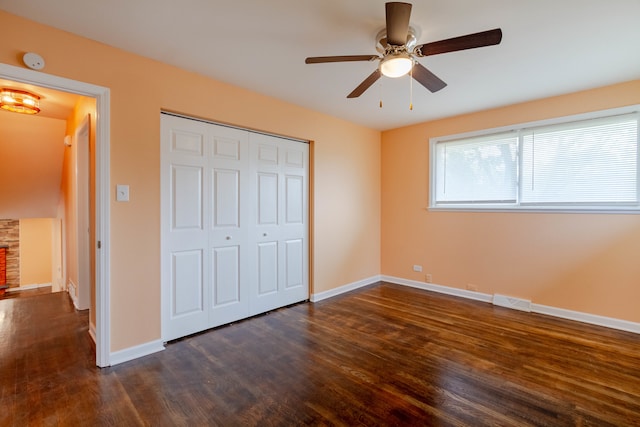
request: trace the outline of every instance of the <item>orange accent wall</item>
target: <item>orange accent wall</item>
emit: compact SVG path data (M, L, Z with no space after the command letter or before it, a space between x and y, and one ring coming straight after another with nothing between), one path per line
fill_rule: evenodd
M433 283L463 289L473 283L481 293L499 293L531 300L535 303L631 321L640 323L640 261L640 215L608 214L435 212L427 210L429 194L429 138L631 105L640 104L640 80L454 117L388 131L382 133L382 274L423 282L425 273L432 274ZM424 268L423 273L413 273L413 264L421 264Z
M65 124L64 120L40 116L33 116L2 111L0 115L0 181L3 187L0 191L0 218L46 218L55 216L59 200L58 188L62 165L63 149L62 139L64 136Z
M0 50L0 62L23 67L20 58L25 51L32 51L44 56L47 65L44 72L107 87L111 89L111 154L110 158L111 188L117 183L130 184L131 202L115 203L114 191L110 194L111 226L110 254L111 258L111 352L161 339L160 303L160 113L163 109L249 128L313 141L312 190L312 292L317 293L377 275L380 269L380 133L357 125L132 54L0 11L0 23L5 33Z

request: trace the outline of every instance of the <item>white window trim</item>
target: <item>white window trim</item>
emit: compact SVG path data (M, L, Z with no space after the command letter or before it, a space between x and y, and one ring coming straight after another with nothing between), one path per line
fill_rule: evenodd
M511 132L520 132L528 128L544 126L549 126L626 114L638 114L640 110L640 104L629 106L549 119L529 122L450 135L429 138L429 197L427 210L431 211L474 212L512 212L535 213L599 213L640 214L640 203L632 205L627 204L600 206L595 205L581 206L576 204L568 205L531 205L516 203L512 204L472 203L449 204L445 206L436 206L436 182L435 178L436 156L436 147L437 143L461 139L478 137ZM639 165L637 180L640 184L640 167ZM640 150L640 129L638 135L638 146ZM640 185L638 185L638 200L640 200ZM640 152L637 159L640 163Z

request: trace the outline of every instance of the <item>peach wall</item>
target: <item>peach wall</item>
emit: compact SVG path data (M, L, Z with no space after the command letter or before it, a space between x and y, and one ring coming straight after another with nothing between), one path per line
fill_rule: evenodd
M640 323L640 261L640 215L598 214L508 213L484 213L428 211L429 151L429 138L631 105L640 104L640 80L421 124L384 132L382 136L382 274L419 281L423 281L425 273L432 274L433 283L465 290L468 284L476 285L480 293L498 293L529 299L535 303L631 321ZM413 273L412 264L424 265L423 273Z
M53 220L49 218L20 219L20 286L24 286L38 284L52 284L52 243Z
M313 201L312 292L316 293L377 275L380 271L380 133L360 126L163 64L5 13L0 11L0 25L5 30L0 55L0 62L21 67L20 59L22 52L33 51L43 56L48 64L44 72L111 88L111 189L116 184L130 184L131 202L116 203L111 193L111 238L110 245L111 267L111 350L115 351L160 339L160 158L159 143L160 111L164 109L245 127L313 141Z

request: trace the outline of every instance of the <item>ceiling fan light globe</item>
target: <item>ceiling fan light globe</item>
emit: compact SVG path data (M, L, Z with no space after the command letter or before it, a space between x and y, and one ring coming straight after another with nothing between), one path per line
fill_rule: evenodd
M396 54L394 55L390 55L386 57L381 61L380 66L380 71L384 76L394 78L400 77L406 75L410 71L413 66L413 61L408 54Z

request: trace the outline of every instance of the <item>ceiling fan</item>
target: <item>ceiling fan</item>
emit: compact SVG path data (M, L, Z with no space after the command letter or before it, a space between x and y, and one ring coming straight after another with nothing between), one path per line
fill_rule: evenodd
M386 28L380 31L376 38L379 55L358 55L309 57L304 60L306 64L359 61L369 61L380 60L379 67L346 97L355 98L360 96L383 75L389 77L398 77L403 76L411 72L411 76L431 92L436 92L444 88L447 84L418 62L416 58L457 51L499 44L502 38L502 32L500 28L418 45L416 43L416 37L414 29L409 26L412 5L408 3L396 2L389 2L385 4L386 20Z

